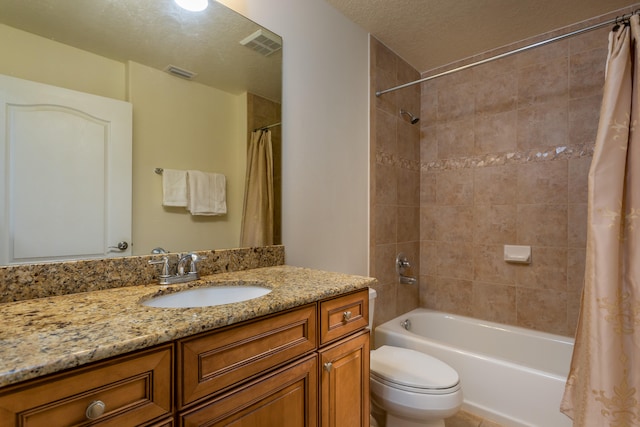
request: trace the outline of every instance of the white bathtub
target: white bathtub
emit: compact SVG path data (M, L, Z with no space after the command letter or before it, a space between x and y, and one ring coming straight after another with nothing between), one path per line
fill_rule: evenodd
M463 390L464 400L463 409L506 426L571 427L571 420L559 412L560 403L569 369L574 340L566 337L424 309L415 309L375 328L375 343L377 347L385 344L414 349L431 355L447 363L459 373ZM411 325L408 331L402 327L401 323L408 319Z

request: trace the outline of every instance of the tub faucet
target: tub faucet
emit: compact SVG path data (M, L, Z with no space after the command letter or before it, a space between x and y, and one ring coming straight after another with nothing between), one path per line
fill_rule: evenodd
M417 281L416 278L412 277L405 276L401 275L399 279L401 284L407 284L411 285L416 284Z
M405 275L407 269L411 268L410 262L405 254L401 252L397 255L396 260L396 271L399 277L400 284L409 284L411 285L417 282L416 278Z

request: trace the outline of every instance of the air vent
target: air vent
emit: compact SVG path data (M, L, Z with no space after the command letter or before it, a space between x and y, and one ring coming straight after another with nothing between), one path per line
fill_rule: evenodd
M263 29L260 29L255 32L241 41L239 43L265 56L267 56L281 49L282 46L280 37L270 32Z
M169 72L168 73L181 78L191 80L196 76L197 76L197 73L172 65L168 65L164 70L164 71Z

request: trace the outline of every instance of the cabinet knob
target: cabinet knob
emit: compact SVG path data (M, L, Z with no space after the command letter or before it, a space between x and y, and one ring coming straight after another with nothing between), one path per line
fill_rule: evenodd
M85 413L86 417L91 420L99 418L100 416L104 414L106 407L105 403L99 400L97 401L92 401L88 406Z
M349 321L351 319L352 315L351 311L346 311L343 313L343 317L344 321Z
M331 372L332 368L332 363L330 362L326 362L326 364L325 362L323 366L325 370L325 371L330 372Z

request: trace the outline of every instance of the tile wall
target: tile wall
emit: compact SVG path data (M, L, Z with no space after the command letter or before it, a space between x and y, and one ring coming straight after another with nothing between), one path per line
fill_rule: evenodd
M597 129L607 51L609 28L604 28L421 83L419 108L415 106L416 86L372 98L372 178L371 274L381 282L375 322L381 323L417 305L503 323L571 336L576 328L583 277L586 237L587 176ZM372 39L372 92L410 81L415 71L379 42ZM414 261L414 273L420 277L419 290L398 283L392 263L396 252L406 251ZM531 245L533 253L531 265L516 265L503 262L504 244ZM547 34L447 66L453 68L557 35ZM420 133L396 114L401 105L420 113ZM579 25L583 27L632 11L625 9ZM443 67L420 76L434 75L447 69ZM419 186L414 182L419 173Z
M420 85L375 98L373 93L381 88L387 88L421 78L419 73L382 44L371 38L371 83L372 87L371 130L371 204L370 275L378 279L377 289L378 295L374 323L379 324L396 316L417 307L419 302L419 284L407 285L398 283L394 260L399 252L406 254L412 266L406 274L420 278L420 124L411 125L407 119L400 116L399 109L404 109L419 117L420 112Z
M604 28L422 83L421 101L421 172L420 225L421 255L420 306L571 336L577 323L585 257L587 202L587 177L597 129L604 77L609 29ZM504 244L532 246L532 263L528 265L509 264L502 259Z

